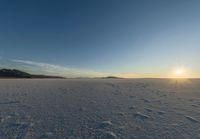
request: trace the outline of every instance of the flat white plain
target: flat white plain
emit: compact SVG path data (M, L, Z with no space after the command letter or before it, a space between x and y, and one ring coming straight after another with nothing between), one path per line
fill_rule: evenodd
M185 82L174 82L169 79L0 79L0 139L14 139L18 138L33 139L42 139L46 138L51 139L125 139L179 139L200 139L200 80L196 79L191 79Z

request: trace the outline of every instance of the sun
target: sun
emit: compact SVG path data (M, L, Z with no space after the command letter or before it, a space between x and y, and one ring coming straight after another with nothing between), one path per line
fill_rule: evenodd
M178 67L180 68L176 68L174 71L174 76L177 77L185 77L185 73L186 75L185 70L183 67Z
M180 76L184 74L184 70L182 69L176 69L175 74L178 76Z

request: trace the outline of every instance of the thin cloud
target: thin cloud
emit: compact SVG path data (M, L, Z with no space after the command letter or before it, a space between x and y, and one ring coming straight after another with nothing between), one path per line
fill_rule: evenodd
M31 68L33 72L34 68L40 71L44 74L47 73L45 74L52 75L56 75L68 77L98 77L105 76L105 74L103 73L98 72L89 70L76 69L72 68L66 68L68 67L53 64L38 62L26 60L14 59L16 60L12 60L13 62L27 66L31 67Z

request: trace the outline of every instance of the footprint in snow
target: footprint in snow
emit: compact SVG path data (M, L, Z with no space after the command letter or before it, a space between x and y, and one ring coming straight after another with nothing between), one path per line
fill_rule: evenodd
M160 115L162 115L166 113L165 111L158 111L157 113Z
M90 101L90 104L96 104L96 101L92 101L94 100Z
M125 116L126 114L122 112L116 113L120 116Z
M148 119L151 118L147 115L143 114L139 112L138 111L135 115L136 118L142 120Z
M101 128L111 127L112 126L112 122L110 121L104 121L98 126Z
M142 100L146 103L151 103L150 100L142 98L141 100Z
M199 122L197 119L191 116L186 116L186 120L187 119L191 121L196 123Z
M134 106L130 106L129 109L135 109L137 107L133 105Z
M149 108L145 108L146 111L150 112L154 111L153 110Z
M119 139L115 133L110 131L107 131L103 133L103 138L108 139Z

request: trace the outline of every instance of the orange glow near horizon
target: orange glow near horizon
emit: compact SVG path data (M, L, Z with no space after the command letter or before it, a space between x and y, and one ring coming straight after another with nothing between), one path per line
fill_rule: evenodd
M176 68L173 72L173 77L176 78L186 78L188 76L186 72L186 68L182 67L180 67Z
M177 66L175 67L170 69L170 68L165 70L159 71L152 73L133 73L135 72L131 73L131 72L128 73L124 72L126 73L122 73L110 74L113 76L124 78L169 78L181 80L182 79L196 78L200 78L200 73L196 72L190 68L189 68L185 66Z
M184 76L185 70L182 68L177 68L175 71L175 76L181 77Z

